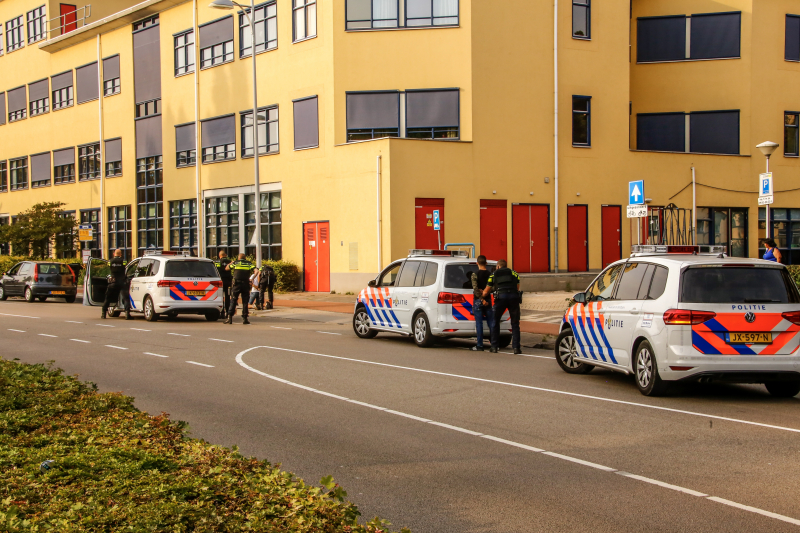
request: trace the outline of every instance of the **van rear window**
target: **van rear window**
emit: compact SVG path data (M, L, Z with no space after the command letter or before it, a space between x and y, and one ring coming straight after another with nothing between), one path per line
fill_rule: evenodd
M800 303L800 296L796 286L789 276L785 269L777 268L721 266L716 267L690 267L683 273L681 285L681 302L686 303L732 304L755 303Z
M168 278L194 277L203 278L215 278L219 277L217 270L213 263L209 261L189 260L170 260L166 264L164 276Z
M444 287L452 289L472 289L470 277L472 273L478 272L478 264L448 264L445 268Z

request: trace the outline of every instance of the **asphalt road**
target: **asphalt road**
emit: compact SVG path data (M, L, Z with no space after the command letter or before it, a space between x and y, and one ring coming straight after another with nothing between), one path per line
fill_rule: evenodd
M800 531L800 398L775 400L760 386L686 386L667 398L643 398L629 377L598 370L584 377L561 372L549 351L525 349L524 356L470 352L465 341L450 341L430 349L419 349L407 339L388 335L361 341L352 332L347 315L303 310L270 312L253 318L250 326L209 323L199 316L149 323L143 320L99 319L99 309L53 302L31 304L11 300L0 303L0 355L32 363L52 360L67 372L97 383L102 391L121 391L136 398L136 406L151 413L166 412L189 423L193 435L280 464L312 484L331 473L368 517L379 515L416 532L568 531L573 532L721 532Z

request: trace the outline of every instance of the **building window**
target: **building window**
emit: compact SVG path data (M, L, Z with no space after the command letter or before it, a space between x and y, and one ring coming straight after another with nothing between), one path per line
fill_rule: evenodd
M701 14L652 17L642 17L637 20L637 62L661 62L695 60L737 58L741 57L740 47L741 27L741 12L729 13L705 13Z
M278 109L275 105L274 107L259 109L258 118L258 154L276 153L279 151L278 122ZM241 114L241 135L242 157L249 157L254 155L253 146L253 128L252 112Z
M7 161L0 161L0 192L8 192L8 180Z
M82 146L78 148L79 181L86 181L100 178L101 168L100 162L101 156L99 143Z
M202 159L203 163L208 163L220 161L232 160L236 158L235 132L236 122L235 115L229 115L205 120L201 122L202 146Z
M97 61L92 63L75 69L76 87L76 99L78 104L86 103L99 98L99 69Z
M234 45L232 40L227 42L212 46L201 50L201 68L205 68L232 61L234 57Z
M790 61L800 62L800 16L787 14L785 24L785 60Z
M155 156L137 159L137 187L138 227L138 250L140 257L146 249L163 249L163 156Z
M293 0L293 41L299 41L316 36L317 31L316 12L316 0Z
M176 155L177 167L194 166L196 163L196 150L194 149L177 152Z
M52 92L53 100L53 110L61 109L72 106L74 102L73 86L69 86L61 89L55 90Z
M206 163L219 161L234 160L236 156L235 153L235 144L226 144L217 146L203 148L203 163Z
M459 110L459 90L410 90L406 91L406 137L420 139L458 139L460 134Z
M27 113L25 109L21 109L23 110L20 110L9 112L9 122L12 122L24 119L27 115Z
M30 102L30 115L35 116L49 112L49 96L41 99Z
M144 29L159 24L159 19L158 15L156 15L137 22L133 24L133 30L134 32L138 30Z
M261 193L261 234L262 256L264 260L280 260L282 256L282 232L281 191ZM246 254L255 255L255 237L256 207L254 202L255 194L246 194L245 199L245 217L247 237Z
M412 27L439 26L451 26L459 24L459 4L458 0L406 0L406 9L405 14L406 26Z
M346 27L348 30L355 29L367 29L394 28L399 26L398 7L398 0L347 0L346 11L347 18ZM425 3L430 4L431 0L426 0Z
M181 167L192 166L196 164L196 123L189 123L175 126L176 138L176 166Z
M573 38L588 39L591 37L590 32L590 0L573 0L572 13L572 34Z
M131 216L132 212L130 205L111 207L108 208L108 236L109 256L117 249L121 250L123 255L123 259L130 260L132 253L132 220Z
M21 48L24 46L24 39L23 35L24 27L22 14L6 23L6 51L9 53Z
M346 93L347 114L347 142L389 137L400 137L400 93L396 91Z
M110 80L104 81L104 96L109 96L114 95L120 93L121 87L120 78L115 78Z
M43 152L45 153L35 154L30 156L30 169L31 187L36 188L50 186L51 184L51 152Z
M254 22L256 34L256 53L277 48L277 10L276 1L271 2L255 7L255 11ZM240 58L252 54L252 40L250 27L244 14L239 14L240 36Z
M702 245L721 245L727 248L726 253L733 257L747 257L747 210L731 208L697 208L697 244Z
M0 243L0 255L10 255L10 248L8 243ZM9 225L9 217L5 216L0 217L0 226Z
M75 236L74 232L70 232L57 234L55 238L56 250L56 256L62 259L75 257ZM66 211L59 214L59 218L65 219L70 218L74 220L75 216L75 211Z
M178 76L189 73L194 72L195 68L195 48L194 31L190 30L174 37L175 55L175 76Z
M175 201L170 202L170 246L171 250L182 251L188 251L195 256L197 255L197 216L196 199Z
M27 157L22 157L24 158L13 159L9 161L10 171L10 188L12 191L26 189L28 188L28 161Z
M67 164L63 165L59 165L54 167L54 181L55 185L69 183L74 183L75 179L74 164Z
M27 91L25 85L11 90L7 92L8 105L8 116L9 122L25 119L27 115Z
M572 96L572 142L573 146L591 146L590 127L591 97L585 96Z
M121 92L120 72L120 55L116 55L111 57L103 59L103 92L104 96L112 96Z
M687 113L650 113L637 115L637 149L647 151L702 153L728 155L739 155L739 110L729 111L707 111Z
M80 210L80 225L92 225L93 235L93 241L80 241L81 258L83 255L83 251L88 250L93 258L102 258L102 249L101 216L100 209Z
M150 116L161 114L161 99L159 98L151 101L136 104L136 118L140 118Z
M798 142L799 138L798 131L798 126L800 122L800 113L789 112L785 113L784 130L784 156L796 156L800 155L800 147Z
M4 53L3 42L3 26L4 25L0 24L0 55L1 57Z
M771 229L770 237L774 239L782 255L782 263L789 265L800 265L800 209L770 208ZM764 241L766 237L766 217L765 208L759 207L759 227L758 258L764 254Z
M46 38L46 10L44 5L28 12L27 13L27 21L28 43L31 44Z
M235 257L239 252L239 197L235 196L212 198L206 200L206 257L218 257L219 251L225 251L229 257Z
M115 138L117 139L105 140L105 172L107 177L116 177L122 175L122 138Z

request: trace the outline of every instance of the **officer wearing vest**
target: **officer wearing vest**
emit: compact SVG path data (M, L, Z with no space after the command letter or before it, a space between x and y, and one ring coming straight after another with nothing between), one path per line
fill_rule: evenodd
M232 324L232 321L240 295L242 300L242 310L243 324L249 324L248 297L251 289L250 284L250 278L251 272L257 267L245 259L245 253L240 253L237 260L227 265L226 270L231 271L233 279L232 291L232 295L227 319L224 324Z
M227 311L230 305L230 296L233 278L231 272L226 268L231 262L225 251L219 251L219 259L214 262L223 285L223 307L221 317L226 319Z
M518 274L508 267L506 260L498 260L497 269L489 278L483 293L484 299L491 292L495 292L494 307L494 322L491 335L491 353L497 353L499 348L500 326L504 312L508 310L511 318L513 354L521 354L520 335L520 310L521 296L519 290L520 278Z
M101 319L105 319L107 314L107 310L112 302L116 305L121 293L123 300L126 320L132 320L130 313L130 299L126 271L127 261L123 260L121 250L117 249L109 263L110 269L110 277L101 313Z
M259 280L259 285L260 299L263 309L273 309L274 305L274 287L276 280L276 275L273 268L265 263L261 269L261 274ZM265 299L265 291L266 293L267 299Z

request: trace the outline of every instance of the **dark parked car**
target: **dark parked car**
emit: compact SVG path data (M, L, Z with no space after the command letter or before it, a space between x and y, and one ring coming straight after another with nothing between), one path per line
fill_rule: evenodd
M29 302L33 302L37 299L43 302L49 297L64 298L68 304L75 301L77 292L77 276L79 272L80 265L73 266L61 263L28 261L24 261L16 265L7 272L3 274L0 280L0 300L5 300L11 296L22 296Z

